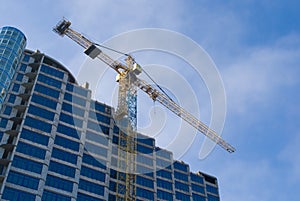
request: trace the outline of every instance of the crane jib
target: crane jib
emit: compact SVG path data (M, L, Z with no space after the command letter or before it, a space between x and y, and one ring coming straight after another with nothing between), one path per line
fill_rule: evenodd
M149 84L144 81L137 78L133 84L149 95L154 101L158 101L168 109L184 120L203 134L226 150L231 153L235 151L235 148L223 140L218 134L203 123L191 114L186 111L182 108L169 97L155 89ZM119 74L123 76L129 73L137 73L136 68L134 72L132 68L112 59L112 58L105 54L97 47L95 43L91 41L76 31L70 28L71 22L64 19L59 22L53 30L57 33L62 36L66 35L85 49L85 53L92 58L97 58L99 59L118 72ZM132 59L129 55L128 58Z
M163 94L152 88L153 87L145 82L145 81L138 79L135 84L141 89L145 92L154 100L156 100L159 102L175 114L180 117L184 120L203 134L219 145L230 153L233 153L236 149L229 144L224 141L216 132L212 130L207 126L191 114L187 112L176 103L174 101L167 97ZM154 99L153 98L154 93L156 98Z

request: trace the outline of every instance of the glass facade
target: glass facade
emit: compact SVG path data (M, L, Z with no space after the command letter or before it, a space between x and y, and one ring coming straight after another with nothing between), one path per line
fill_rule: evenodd
M17 67L6 96L3 101L3 106L0 112L0 196L0 200L53 201L102 201L106 200L115 201L117 196L122 197L125 183L125 174L117 169L118 160L120 153L117 145L121 139L118 127L114 124L111 107L91 99L91 91L78 85L73 77L66 68L53 59L39 52L25 50ZM216 178L202 173L191 173L188 165L182 162L175 161L171 152L155 146L155 140L138 133L137 145L136 168L138 173L135 178L135 184L136 200L177 200L212 201L219 200L218 186Z
M19 63L24 50L26 45L26 39L23 33L17 29L12 27L2 27L4 28L0 28L0 105L1 105L6 95L14 75L17 67ZM19 79L23 79L20 77L16 78Z

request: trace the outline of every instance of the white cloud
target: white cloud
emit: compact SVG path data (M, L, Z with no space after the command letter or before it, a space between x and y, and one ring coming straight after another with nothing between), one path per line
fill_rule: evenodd
M300 148L299 146L300 142L300 135L298 132L296 135L292 135L289 140L289 141L286 145L286 146L280 153L278 157L278 158L283 164L287 166L288 171L286 171L285 176L286 174L285 178L290 184L291 185L299 185L300 183L300 154L299 156Z
M246 48L242 50L245 54L236 58L231 58L231 64L226 68L222 70L226 89L228 97L228 103L234 106L234 111L241 113L246 112L252 109L254 104L263 104L270 101L275 94L280 94L283 87L288 87L299 83L297 74L298 68L300 64L299 60L300 50L300 45L295 47L295 43L291 48L290 41L295 39L300 40L300 36L291 35L279 40L274 45L267 47Z
M181 8L185 5L180 2L167 0L168 1L147 1L143 0L139 1L114 1L104 0L100 1L94 0L87 2L83 0L77 0L72 2L72 6L70 6L68 2L65 7L70 10L70 17L80 25L83 30L93 30L99 34L103 31L108 36L117 34L131 29L140 28L145 28L144 25L151 26L174 27L179 26L184 20L180 18Z
M102 1L92 0L88 2L83 0L76 0L71 3L67 2L61 2L60 6L64 9L60 16L64 16L72 22L72 27L77 31L83 34L95 42L102 43L112 37L123 32L139 28L156 27L160 27L172 29L179 29L183 26L184 20L181 16L184 5L180 2L176 2L168 0L163 2L159 1L118 1L100 0ZM62 43L65 52L61 49L57 49L57 42L53 43L49 43L49 48L51 52L54 52L54 57L58 56L63 58L65 64L70 64L71 71L77 74L79 70L79 66L83 63L78 61L84 57L81 56L79 60L78 52L83 54L83 50L80 46L76 49L74 48L76 44L72 45L73 42L69 39L65 39L58 38ZM75 56L71 56L72 53Z
M279 190L277 185L280 178L275 176L275 172L271 165L267 160L251 161L235 160L231 160L233 161L227 162L220 167L220 175L218 175L219 182L221 194L221 199L224 201L268 201L281 200L279 199L275 199L274 191ZM279 198L280 196L276 196Z

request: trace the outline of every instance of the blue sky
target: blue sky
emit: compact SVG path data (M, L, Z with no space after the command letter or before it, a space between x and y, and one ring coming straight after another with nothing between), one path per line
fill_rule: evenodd
M300 100L299 94L300 80L298 76L300 72L300 18L298 1L284 1L274 0L252 1L248 0L242 1L169 1L133 1L83 1L79 0L69 1L27 1L3 1L0 10L0 26L8 25L17 27L26 34L28 40L27 49L38 49L53 57L70 68L75 75L86 60L81 48L68 39L59 37L50 30L63 16L71 20L75 28L101 43L111 37L126 31L142 28L158 28L169 29L186 35L204 48L214 61L223 79L227 100L227 115L222 137L237 148L236 154L228 154L217 146L205 160L198 159L199 147L204 138L197 136L194 140L192 145L181 159L189 163L193 171L199 170L216 176L219 180L220 190L222 201L275 201L280 200L299 201L300 197L298 193L300 182L300 131L299 127L300 111L298 104ZM199 107L205 121L209 121L209 100L206 89L195 90L204 97ZM154 61L158 63L168 56L155 53L147 55L137 54L137 59L143 63Z

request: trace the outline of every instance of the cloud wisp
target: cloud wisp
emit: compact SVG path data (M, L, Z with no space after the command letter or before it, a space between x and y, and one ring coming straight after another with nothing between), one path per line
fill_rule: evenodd
M234 105L235 112L241 113L251 111L251 105L260 104L270 101L275 94L281 93L280 90L284 87L293 86L299 84L298 78L297 76L300 63L298 59L300 54L300 46L291 48L286 46L289 44L283 44L281 39L277 44L267 47L257 47L246 50L244 55L231 61L232 63L224 69L222 69L224 81L226 86L228 98L230 99L230 104ZM284 40L289 41L288 37L284 37ZM293 38L296 36L289 36Z

